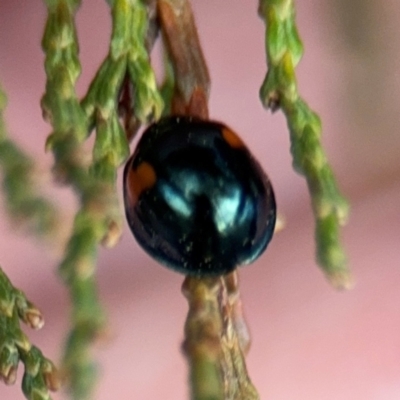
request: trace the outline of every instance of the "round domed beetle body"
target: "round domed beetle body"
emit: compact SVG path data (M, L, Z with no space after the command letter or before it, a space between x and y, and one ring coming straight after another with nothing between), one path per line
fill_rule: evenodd
M173 116L164 118L149 127L143 134L134 153L126 164L124 172L124 197L127 220L136 239L146 252L167 266L185 274L199 277L220 275L231 272L237 265L251 263L263 252L272 237L276 218L276 208L273 190L265 173L238 136L230 129L221 123L188 117Z

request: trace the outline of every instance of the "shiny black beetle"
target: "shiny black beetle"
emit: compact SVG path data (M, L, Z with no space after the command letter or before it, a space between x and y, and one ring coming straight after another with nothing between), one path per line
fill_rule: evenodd
M187 275L202 277L229 273L239 265L252 262L265 250L273 234L276 217L276 207L274 195L269 179L242 141L230 128L218 122L201 120L191 117L170 116L162 119L147 129L140 140L134 153L126 164L124 172L124 197L126 214L129 225L139 244L153 257L169 267Z

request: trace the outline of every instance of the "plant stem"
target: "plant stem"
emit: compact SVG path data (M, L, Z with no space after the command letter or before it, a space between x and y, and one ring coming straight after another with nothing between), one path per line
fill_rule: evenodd
M185 341L183 347L191 367L191 373L190 377L193 400L258 400L259 396L248 375L245 363L244 355L249 347L249 337L243 317L239 311L240 305L239 294L237 286L237 271L225 277L202 279L187 277L183 285L182 290L189 303L189 311L185 327Z
M52 400L48 391L54 391L59 389L61 383L59 375L53 363L43 355L39 349L31 344L28 338L23 332L20 325L20 319L34 329L41 329L44 324L43 316L37 308L30 302L27 299L23 292L14 287L0 267L0 379L9 385L14 384L16 380L19 361L23 362L25 369L22 381L22 388L26 398L29 400Z
M249 347L250 339L242 313L236 271L228 276L215 278L199 278L186 277L182 290L189 303L189 310L185 326L185 339L183 348L189 363L190 371L191 396L192 400L255 400L259 397L247 374L244 356ZM163 88L163 93L172 114L195 116L208 119L208 100L210 84L208 72L199 41L189 1L183 0L159 0L158 5L159 19L167 54L166 79Z
M171 110L173 114L188 115L196 116L204 119L208 118L208 108L207 103L209 94L210 82L209 74L201 48L191 8L189 1L183 0L158 0L158 7L160 22L164 40L168 55L170 61L174 72L174 94L172 100Z
M42 44L46 55L45 64L47 78L46 91L42 101L43 113L52 125L53 131L47 141L47 148L52 150L55 158L54 173L58 180L71 186L75 191L80 201L80 208L75 218L73 229L59 268L60 273L69 289L72 306L72 326L63 359L63 372L67 378L68 388L73 398L78 400L89 399L94 383L94 365L91 359L90 347L94 340L101 332L105 318L98 300L94 274L99 242L114 243L119 234L115 221L115 198L114 189L94 176L90 171L81 146L89 134L89 123L76 95L75 88L76 81L80 73L80 67L78 55L78 44L74 19L75 11L81 2L72 0L48 0L48 17Z
M59 225L58 214L54 206L46 199L39 194L37 189L38 185L35 181L35 164L19 147L8 138L3 114L7 103L5 94L0 85L0 167L2 174L2 187L5 198L6 207L9 215L16 224L25 228L29 231L42 237L49 240L53 239Z
M281 108L286 117L290 133L294 170L305 176L311 196L312 206L316 224L315 234L317 247L317 258L318 262L332 284L339 288L349 288L352 282L345 254L339 240L339 227L347 221L349 205L339 191L333 173L323 149L320 140L322 128L320 118L299 95L296 82L295 69L303 54L303 47L298 32L295 20L294 0L260 0L259 7L259 14L266 24L266 47L268 71L260 91L260 97L265 107L274 111Z

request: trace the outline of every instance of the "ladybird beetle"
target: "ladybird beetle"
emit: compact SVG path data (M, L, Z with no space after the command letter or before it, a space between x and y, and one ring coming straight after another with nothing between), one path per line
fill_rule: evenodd
M276 208L273 190L268 178L237 134L222 123L202 120L192 117L169 116L150 126L143 134L134 153L126 164L124 172L124 198L127 221L136 239L146 252L165 265L184 274L198 277L213 276L229 273L239 265L252 262L264 251L273 234L276 217Z

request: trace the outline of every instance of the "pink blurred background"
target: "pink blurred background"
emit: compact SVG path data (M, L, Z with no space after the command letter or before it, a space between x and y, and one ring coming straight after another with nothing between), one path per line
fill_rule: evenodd
M298 1L297 12L299 29L307 51L298 68L299 88L306 100L322 116L324 131L323 141L342 188L352 205L351 218L342 235L356 283L352 292L337 292L329 286L314 260L313 222L305 180L292 171L286 123L280 113L272 115L260 106L258 91L265 74L264 25L257 15L257 1L193 1L200 35L212 77L211 117L224 121L241 134L265 168L273 182L280 212L287 218L287 229L275 236L266 253L252 266L241 270L241 287L247 318L252 331L253 343L248 359L249 372L263 399L286 400L400 400L400 142L399 127L400 55L400 11L397 0L373 0ZM139 249L127 228L120 244L112 250L102 250L99 262L99 281L101 298L109 316L110 340L95 349L95 356L101 364L101 378L95 399L188 399L186 362L180 352L187 306L180 292L181 276L159 266ZM0 80L8 94L7 125L15 140L35 157L43 171L51 165L52 157L43 153L44 141L51 128L42 121L39 101L44 89L43 55L39 46L47 11L41 1L2 0L0 6ZM56 361L61 355L60 345L66 334L69 312L66 292L55 273L57 258L33 239L14 233L2 210L0 222L0 263L16 285L23 289L45 314L46 324L41 332L29 332L30 338ZM83 94L91 77L106 54L110 29L109 12L105 1L85 0L78 16L83 71L78 93ZM64 189L54 193L70 218L75 206L74 198ZM0 385L0 399L23 400L19 388ZM157 47L153 54L156 61L160 59ZM65 398L61 392L54 399Z

